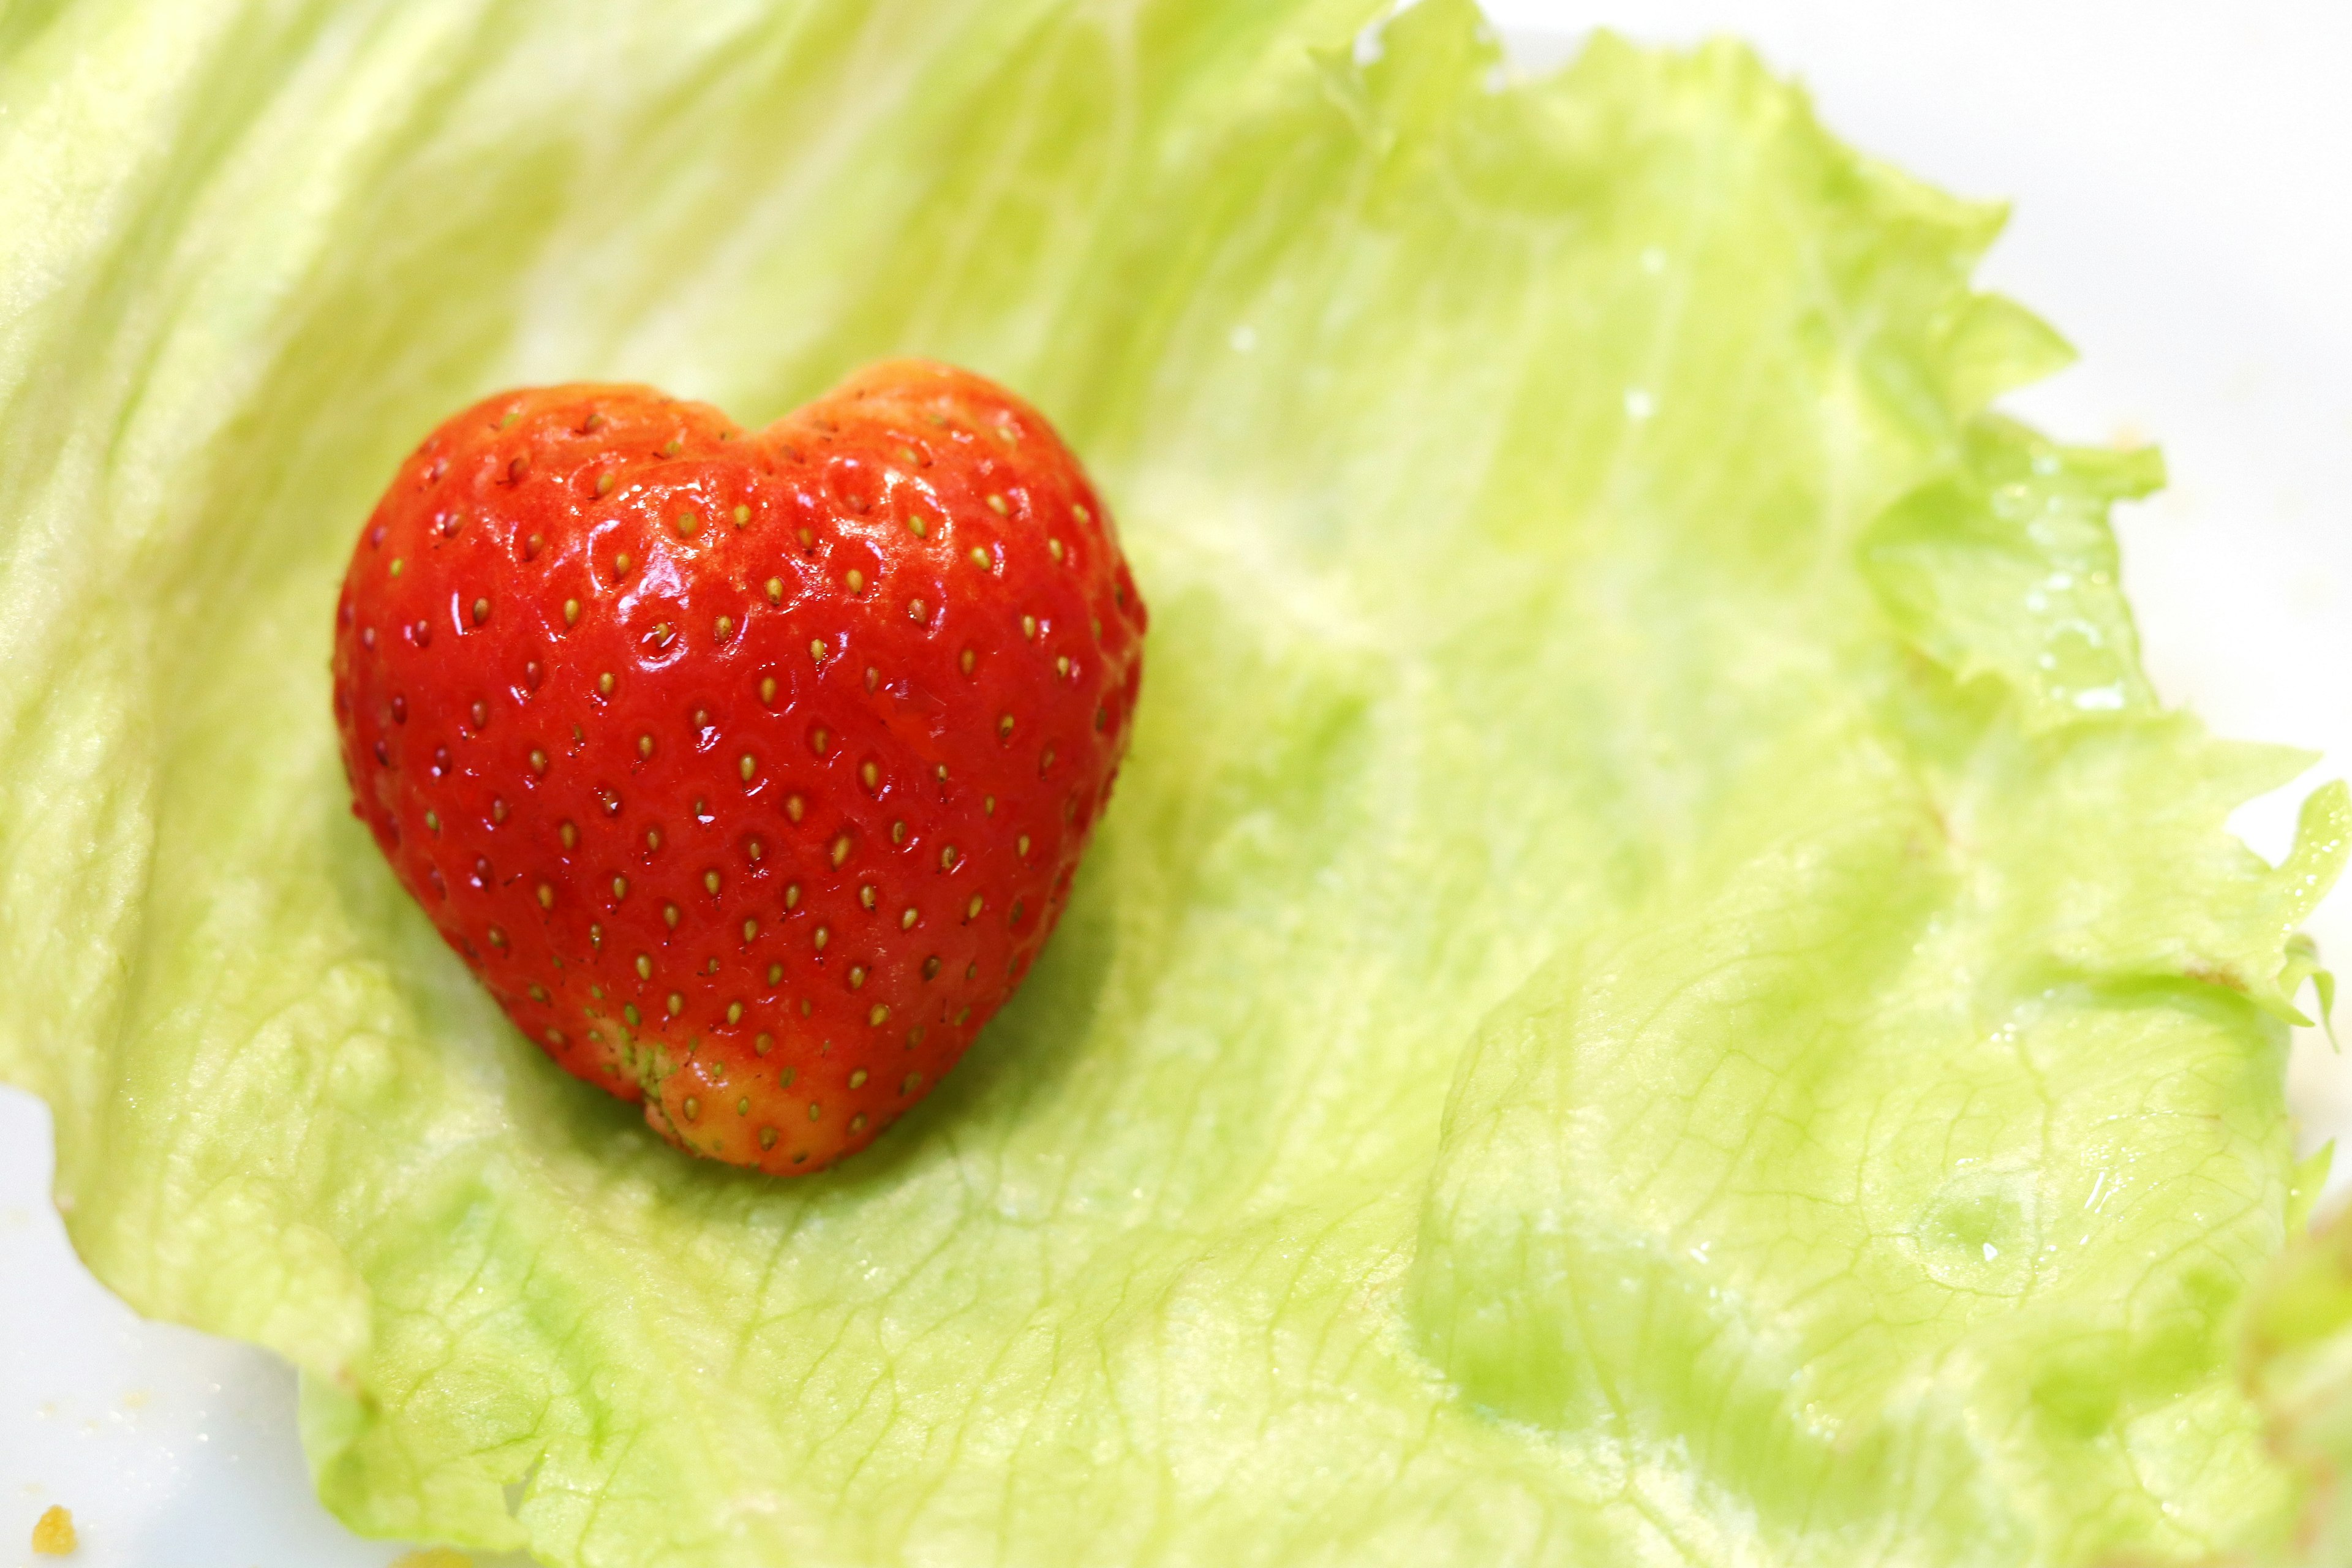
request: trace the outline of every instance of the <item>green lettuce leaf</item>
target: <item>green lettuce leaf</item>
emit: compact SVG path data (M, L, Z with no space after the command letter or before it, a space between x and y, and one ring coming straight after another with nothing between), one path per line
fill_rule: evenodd
M2299 1234L2261 1279L2242 1316L2242 1376L2269 1417L2267 1436L2273 1451L2307 1483L2292 1547L2277 1560L2322 1564L2352 1560L2352 1212L2340 1211L2318 1228ZM2313 1156L2297 1184L2315 1197L2334 1152L2330 1145Z
M2281 1089L2301 921L2341 865L2352 807L2330 785L2276 868L2227 835L2226 814L2308 759L2218 741L2158 705L2140 669L2105 511L2158 480L2154 459L2057 447L1987 408L2064 357L2048 329L1968 280L2000 219L1852 153L1740 47L1653 54L1603 35L1556 78L1515 81L1465 0L1429 0L1360 38L1373 0L910 0L633 9L479 0L86 2L0 11L0 1074L49 1100L76 1246L135 1307L271 1346L305 1373L305 1437L323 1497L354 1528L599 1564L1027 1563L2094 1564L2293 1552L2308 1469L2266 1444L2265 1384L2241 1380L2239 1321L2297 1205ZM789 1184L686 1162L514 1035L404 899L347 812L327 702L328 606L354 529L400 453L450 407L502 383L625 375L766 420L865 359L906 351L963 361L1029 392L1086 455L1115 505L1155 616L1135 751L1061 932L1027 986L940 1092L863 1157Z

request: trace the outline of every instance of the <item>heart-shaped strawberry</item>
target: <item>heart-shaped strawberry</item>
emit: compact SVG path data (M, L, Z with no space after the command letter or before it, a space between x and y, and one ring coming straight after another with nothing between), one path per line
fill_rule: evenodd
M340 598L333 667L335 708L355 805L401 879L519 1026L570 1072L644 1106L650 1125L689 1152L781 1173L811 1171L864 1145L936 1083L1019 983L1052 929L1118 768L1138 691L1145 612L1100 501L1071 453L1034 409L983 378L940 364L900 361L872 367L761 432L748 435L713 408L628 385L572 385L500 394L449 419L404 463L359 539Z

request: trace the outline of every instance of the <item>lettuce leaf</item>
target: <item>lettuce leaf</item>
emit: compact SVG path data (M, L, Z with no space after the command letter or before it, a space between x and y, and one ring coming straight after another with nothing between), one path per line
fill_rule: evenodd
M2159 480L2155 459L2058 447L1987 408L2064 357L2048 328L1968 280L2000 220L1851 152L1739 47L1654 54L1603 35L1559 76L1517 81L1464 0L1430 0L1361 37L1371 0L907 0L679 7L94 0L0 13L0 1074L49 1100L75 1244L135 1307L270 1346L303 1368L305 1437L322 1495L357 1530L531 1552L551 1563L2083 1564L2294 1551L2305 1472L2265 1446L2264 1384L2241 1383L2235 1327L2294 1202L2281 1079L2299 923L2341 866L2352 807L2329 785L2276 868L2226 834L2228 811L2305 767L2302 754L2218 742L2157 703L2140 669L2105 511ZM791 1184L688 1163L512 1034L401 894L345 809L327 703L328 605L350 535L401 451L450 406L509 382L626 375L767 419L873 355L955 358L1023 387L1060 423L1112 496L1156 616L1136 749L1062 931L1027 986L948 1085L867 1155Z
M2318 1564L2343 1561L2352 1554L2352 1499L2346 1496L2346 1475L2352 1468L2352 1217L2339 1213L2333 1220L2296 1238L2260 1281L2242 1319L2243 1378L2270 1417L2268 1436L2273 1451L2299 1472L2307 1488L2292 1549L2282 1559Z

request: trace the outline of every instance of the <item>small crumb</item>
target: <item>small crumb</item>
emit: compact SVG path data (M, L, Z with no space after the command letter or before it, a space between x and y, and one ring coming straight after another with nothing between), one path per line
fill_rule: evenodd
M66 1556L77 1552L78 1537L71 1512L62 1505L53 1505L43 1512L34 1526L31 1535L31 1549L36 1554L50 1556Z

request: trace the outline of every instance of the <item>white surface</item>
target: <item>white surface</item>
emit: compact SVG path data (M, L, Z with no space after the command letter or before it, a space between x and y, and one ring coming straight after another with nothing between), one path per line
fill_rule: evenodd
M1858 0L1594 5L1551 0L1489 0L1489 10L1531 63L1557 59L1595 22L1659 42L1736 30L1813 86L1824 121L1859 145L1962 194L2011 197L2015 216L1985 276L2058 324L2086 363L2014 401L2021 414L2077 441L2161 438L2174 488L2120 517L2128 580L2158 688L2228 734L2294 742L2329 752L2324 778L2352 763L2352 103L2340 80L2352 54L2352 8L2334 0L2212 5L1986 0L1931 6ZM79 1268L47 1202L50 1156L45 1113L28 1097L0 1089L0 1568L28 1567L32 1521L53 1500L73 1507L84 1542L78 1568L381 1568L400 1549L349 1537L311 1498L294 1437L292 1376L263 1353L135 1318ZM2352 1124L2352 1068L2305 1038L2291 1074L2306 1143ZM2266 854L2283 849L2305 784L2242 814L2243 831ZM2325 953L2352 962L2352 892L2314 922Z

